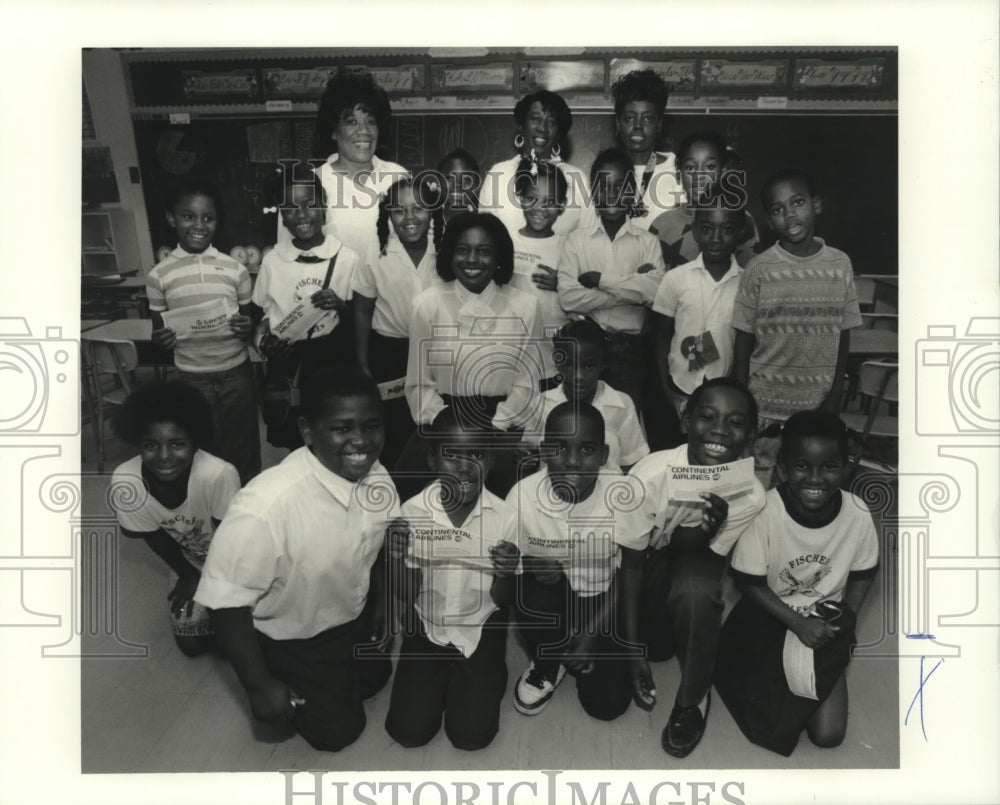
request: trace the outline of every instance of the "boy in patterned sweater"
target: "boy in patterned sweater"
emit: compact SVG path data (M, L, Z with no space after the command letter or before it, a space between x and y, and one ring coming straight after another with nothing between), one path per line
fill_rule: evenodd
M822 208L812 179L802 170L788 170L772 175L762 187L761 198L770 226L779 237L776 244L750 261L740 279L732 320L736 331L733 376L748 385L760 408L759 434L754 446L755 470L765 488L771 488L779 440L760 435L767 426L782 422L797 411L818 408L836 414L839 408L848 350L848 329L862 325L850 258L814 235L816 219Z

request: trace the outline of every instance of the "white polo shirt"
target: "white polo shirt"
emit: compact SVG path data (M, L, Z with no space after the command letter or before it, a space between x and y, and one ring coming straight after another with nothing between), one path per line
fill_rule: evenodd
M605 441L609 448L609 458L604 466L610 468L612 472L618 471L620 467L634 464L650 452L639 422L634 403L629 396L613 388L602 381L598 381L597 391L590 404L599 410L605 421ZM523 442L536 445L542 442L546 419L556 406L568 401L564 389L561 385L542 394L538 420L525 430Z
M399 514L398 499L394 485L383 467L377 462L366 477L354 484L330 471L304 446L292 452L277 466L264 471L236 496L214 537L195 598L197 602L212 609L251 607L255 627L275 640L304 639L357 618L366 604L370 571L384 542L386 524Z
M735 335L732 325L734 303L742 271L735 257L731 257L730 267L717 283L704 266L700 253L696 259L667 272L660 283L651 308L656 312L674 319L674 335L669 348L668 360L670 375L677 387L689 395L706 379L728 375L732 367ZM689 357L693 355L691 341L706 332L710 332L719 356L716 360L692 370Z
M606 592L620 563L619 546L639 550L645 550L647 528L643 519L636 482L631 477L611 472L601 472L591 493L586 499L575 504L567 503L556 496L547 467L514 485L506 501L518 511L520 532L519 539L524 554L555 559L560 562L571 588L581 597L590 597Z
M430 641L442 646L453 645L467 657L477 650L484 622L498 609L489 592L494 579L489 550L503 539L519 547L516 510L484 488L475 506L461 526L455 528L442 503L443 490L439 481L435 482L402 505L402 514L414 531L406 558L406 565L422 569L422 583L415 605Z
M612 241L598 218L597 223L585 229L577 229L566 237L558 268L558 292L560 304L566 312L577 316L590 315L606 332L636 335L644 331L648 314L647 308L666 268L657 237L627 219ZM599 288L586 288L580 284L578 276L591 271L601 272ZM654 265L654 270L637 276L637 268L647 263ZM621 286L621 280L638 276L631 285Z
M430 423L446 405L440 395L469 396L504 396L492 424L500 430L523 426L533 414L543 364L540 315L536 298L508 286L498 286L492 281L479 295L468 291L456 280L427 288L413 302L405 393L414 421L419 424Z
M352 291L375 300L375 305L372 318L372 329L385 337L408 338L413 301L420 292L431 285L442 282L436 270L436 253L429 237L426 252L419 265L415 265L398 237L393 232L388 238L385 255L374 252L360 265L353 278Z
M649 547L659 550L668 544L675 529L679 526L689 527L701 525L704 501L670 501L669 479L671 466L690 466L687 443L677 447L652 453L634 466L628 474L641 482L642 510L645 521L644 533ZM729 500L727 518L708 545L718 555L726 556L739 537L764 506L765 492L760 482L755 479L752 490Z

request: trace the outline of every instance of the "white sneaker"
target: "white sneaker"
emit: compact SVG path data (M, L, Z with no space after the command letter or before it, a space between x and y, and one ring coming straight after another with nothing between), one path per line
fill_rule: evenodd
M553 695L556 687L560 684L566 673L566 669L563 665L559 666L557 677L554 682L548 679L542 671L538 669L532 661L519 679L514 691L514 706L521 714L532 715L539 713L547 706Z

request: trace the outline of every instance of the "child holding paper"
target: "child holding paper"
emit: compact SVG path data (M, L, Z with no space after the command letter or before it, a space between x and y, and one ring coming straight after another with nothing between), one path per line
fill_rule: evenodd
M304 378L321 368L352 360L354 355L351 326L343 322L353 276L361 261L357 253L345 246L332 234L324 235L323 228L327 213L321 179L304 165L283 165L276 170L273 185L269 188L271 205L264 212L280 212L283 224L292 236L290 241L281 241L264 257L253 293L253 303L262 309L263 319L255 336L258 347L268 360L268 375ZM273 446L295 449L302 444L294 410L281 425L269 426L267 439Z
M844 740L848 713L846 669L850 659L856 617L878 568L878 541L869 509L858 497L840 490L847 470L847 430L834 414L811 410L792 415L783 426L779 458L784 480L767 493L765 508L736 545L730 571L744 594L723 627L714 684L745 736L754 743L786 756L792 753L804 728L814 745L834 748Z
M428 443L428 464L438 479L402 506L403 519L389 527L387 547L391 590L403 606L404 634L385 725L390 736L406 748L427 744L443 726L454 747L473 751L488 746L499 730L500 706L506 687L507 606L514 601L514 575L521 572L516 510L483 487L492 462L493 434L487 429L461 424L453 408L444 408L425 431Z
M646 518L647 555L643 570L639 632L651 660L666 660L676 651L681 665L681 681L661 742L664 751L675 757L685 757L696 747L704 733L723 608L721 585L727 555L742 532L764 506L765 491L753 476L752 458L738 462L753 440L757 418L757 404L744 385L726 376L707 380L693 392L681 421L688 443L672 449L656 452L639 461L629 474L644 486L642 508ZM715 467L727 465L724 496L698 490L698 482L683 481L687 469Z
M165 260L156 265L147 276L147 291L153 326L152 341L160 347L173 350L178 378L200 390L209 402L212 412L214 439L201 447L236 466L243 484L260 471L261 461L255 382L247 348L251 332L251 282L247 268L216 249L211 243L222 218L221 197L216 187L204 182L190 182L178 185L168 199L166 219L178 236L178 245Z
M558 404L545 419L544 468L515 485L507 500L518 509L524 568L517 600L519 629L528 649L530 662L515 686L514 707L528 716L539 714L548 704L568 670L575 678L578 699L587 715L607 722L625 713L633 696L643 709L650 709L656 699L649 670L638 643L637 588L641 580L644 544L644 520L637 483L615 471L602 471L608 456L603 416L593 405L579 401Z

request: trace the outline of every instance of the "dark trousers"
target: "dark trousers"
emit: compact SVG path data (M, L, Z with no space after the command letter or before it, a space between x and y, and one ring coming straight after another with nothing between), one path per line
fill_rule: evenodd
M564 575L555 584L545 585L537 581L530 572L518 577L518 619L519 629L529 649L529 655L539 669L551 680L555 681L562 657L569 646L570 639L581 632L590 616L602 603L607 593L591 597L580 597L572 589ZM613 720L627 710L632 698L628 657L637 655L640 647L629 647L616 637L621 632L614 627L609 634L599 634L594 641L593 668L589 673L575 675L578 698L588 715L601 720Z
M814 651L817 701L793 694L787 685L782 658L787 629L782 623L744 597L739 601L730 614L722 631L719 649L719 661L715 674L715 686L740 729L751 742L786 756L794 751L801 733L822 703L828 698L849 663L855 638L856 614L842 604L843 613L836 623L839 631L830 643Z
M646 340L645 349L646 372L641 409L647 439L651 452L672 448L685 441L677 411L663 390L660 380L657 354L661 347L658 341L658 335L655 329L644 335ZM662 348L670 348L668 344Z
M454 747L470 751L483 748L490 744L499 730L500 705L506 690L507 674L505 659L507 628L507 617L504 609L492 614L484 625L478 646L471 656L466 657L453 646L442 647L430 641L418 619L418 632L404 635L393 682L389 709L385 723L386 732L396 741L406 747L422 746L430 741L440 730L443 716L445 733Z
M354 742L361 734L366 724L363 700L374 695L385 686L391 674L391 662L385 654L373 652L367 640L366 632L359 619L322 632L311 638L295 640L276 640L258 632L258 639L269 671L305 700L305 704L295 708L291 724L317 750L338 751Z
M646 372L645 339L644 335L633 335L607 332L609 347L608 364L603 374L603 379L616 390L629 395L635 405L637 411L643 411L644 385Z
M665 660L676 652L681 666L681 680L676 699L683 706L697 704L705 697L711 685L718 647L723 607L721 592L721 581L726 565L726 557L717 554L707 547L695 552L673 551L669 545L664 550L648 550L644 568L640 628L640 637L647 646L650 660Z
M256 383L251 362L247 360L241 364L226 371L201 373L177 370L177 378L199 390L207 399L212 411L213 436L210 443L202 446L209 452L234 465L238 472L243 486L261 470L261 454Z
M381 463L392 471L416 429L405 396L400 392L398 397L382 401L385 436L385 442L380 459ZM406 374L409 339L386 337L372 330L369 343L369 366L374 380L380 384L398 380L401 387Z

